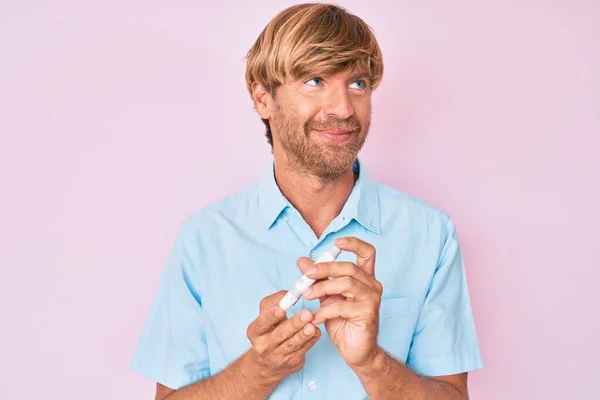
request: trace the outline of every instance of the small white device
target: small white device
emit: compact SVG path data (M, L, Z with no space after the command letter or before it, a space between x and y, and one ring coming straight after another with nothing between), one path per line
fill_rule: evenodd
M287 311L292 306L299 300L303 292L313 284L316 280L310 278L303 274L296 282L292 288L288 291L279 304L280 307ZM323 262L330 262L335 260L340 255L341 249L334 245L321 255L315 262L315 264Z

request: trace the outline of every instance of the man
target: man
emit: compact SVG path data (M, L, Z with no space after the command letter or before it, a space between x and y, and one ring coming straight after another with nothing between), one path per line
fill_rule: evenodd
M305 4L285 9L268 24L248 54L246 79L256 110L266 125L268 142L272 145L273 162L261 181L195 213L184 221L164 272L160 287L132 366L157 382L156 399L403 399L468 399L467 372L482 368L460 247L452 220L445 213L373 180L358 156L369 131L372 93L381 81L383 70L381 51L369 27L360 19L335 5ZM318 280L287 313L277 304L303 272ZM314 264L314 260L334 243L344 251L335 262Z

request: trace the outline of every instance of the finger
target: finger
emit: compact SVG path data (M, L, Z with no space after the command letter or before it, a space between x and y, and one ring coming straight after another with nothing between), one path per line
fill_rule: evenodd
M304 298L308 300L331 295L341 295L350 300L359 300L364 299L376 294L373 288L361 281L349 276L342 276L314 284L303 293Z
M275 325L286 319L286 312L278 304L281 299L285 296L286 291L283 290L266 297L262 299L259 306L260 310L259 315L248 328L248 335L255 336L262 335L272 330Z
M307 340L296 352L297 353L306 353L310 348L314 346L314 345L319 339L321 335L321 330L317 327L311 324L315 329L315 332L312 337Z
M361 268L357 267L354 263L348 262L338 262L335 261L331 262L327 262L319 263L308 269L306 273L309 278L319 280L348 276L352 277L368 285L372 284L373 275L369 275Z
M301 272L304 274L314 265L314 261L311 259L307 257L300 257L297 262L297 264Z
M344 296L340 295L332 295L328 296L325 296L324 301L323 299L320 303L320 306L324 306L337 301L345 301L347 300Z
M343 238L336 239L336 244L340 249L354 253L357 257L356 265L365 270L368 274L373 275L374 273L376 253L375 247L364 241L355 237L347 237Z
M285 290L281 290L279 291L274 293L263 298L259 304L259 308L260 312L266 311L267 309L271 309L271 308L279 303L281 299L285 296L286 292Z
M337 301L320 308L315 312L315 316L312 322L315 326L327 320L336 318L351 319L358 319L356 318L366 319L370 319L370 312L367 302Z
M301 257L300 259L299 257L297 264L300 270L303 274L305 274L315 265L314 261L309 258L305 257ZM315 283L319 281L323 279L316 279ZM324 297L319 300L324 301ZM321 263L318 264L321 265Z
M306 324L313 320L314 316L313 313L308 310L303 310L288 320L283 322L276 326L274 330L271 333L269 339L270 343L275 347L289 339L304 328Z
M279 349L282 354L292 353L297 351L305 347L310 340L320 333L319 329L311 323L307 323L304 327L294 334L292 337L280 344Z
M273 328L286 319L286 311L277 305L260 313L259 315L248 328L248 336L258 336L263 335L273 330Z
M286 353L282 356L283 360L288 360L283 362L285 363L296 366L301 366L305 360L306 354L316 343L319 339L321 335L321 331L315 327L316 329L315 334L302 345L295 351L290 353Z
M329 264L324 262L322 263L315 264L310 258L305 257L301 257L300 259L299 257L297 264L301 272L306 275L310 277L307 273L312 270L315 266L319 266L325 264ZM317 279L325 279L329 277L325 275L325 276L320 277Z

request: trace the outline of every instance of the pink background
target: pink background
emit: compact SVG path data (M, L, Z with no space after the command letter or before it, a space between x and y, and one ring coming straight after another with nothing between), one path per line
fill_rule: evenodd
M260 122L244 89L244 55L262 28L275 13L292 3L280 1L243 2L219 1L205 5L199 1L96 1L94 5L75 0L46 2L3 1L0 7L0 321L0 397L9 399L152 399L154 385L128 368L179 222L197 209L249 183L261 176L270 156ZM600 399L600 323L597 252L600 235L600 158L600 7L598 1L368 1L341 2L374 27L384 52L386 69L382 86L374 95L373 130L362 157L375 176L446 210L454 217L463 243L485 369L470 376L472 399Z

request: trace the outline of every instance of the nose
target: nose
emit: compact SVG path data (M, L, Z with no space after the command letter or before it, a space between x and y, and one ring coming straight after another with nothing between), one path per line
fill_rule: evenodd
M354 114L354 110L347 91L345 87L342 88L331 89L331 91L327 96L324 102L324 112L328 115L337 117L337 118L345 120Z

